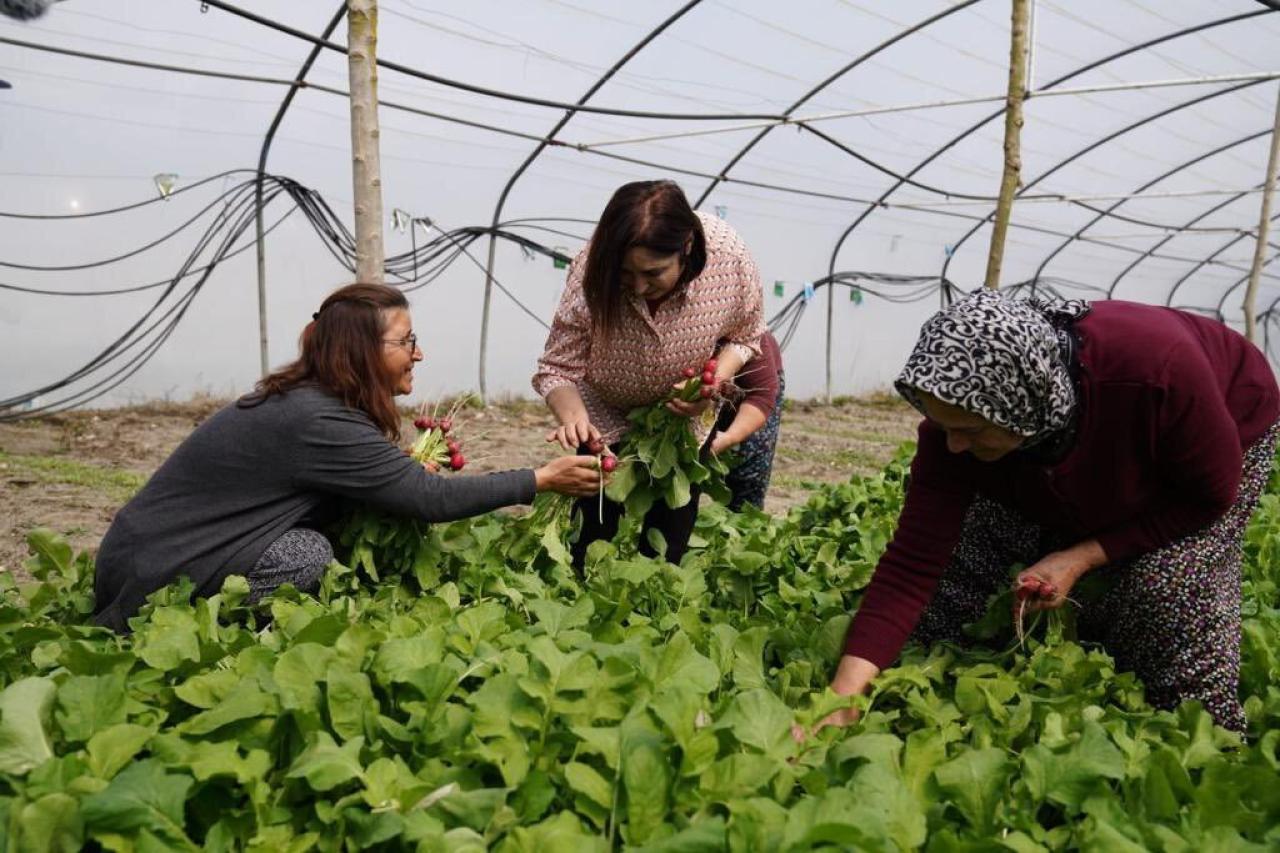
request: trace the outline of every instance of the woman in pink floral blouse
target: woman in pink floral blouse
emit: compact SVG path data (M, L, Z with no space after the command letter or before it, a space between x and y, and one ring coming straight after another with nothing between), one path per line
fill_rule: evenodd
M721 219L693 211L680 188L672 181L641 181L621 186L606 205L590 243L575 259L532 385L544 399L560 424L547 438L573 451L597 439L613 445L627 432L629 410L658 402L683 380L684 368L700 366L716 352L717 341L728 341L718 354L717 380L730 380L746 362L760 353L760 338L764 331L762 288L756 264L739 236ZM667 559L679 562L696 518L698 495L685 507L674 510L655 505L644 526L661 530L667 543ZM602 525L594 512L583 512L583 529L573 556L580 567L588 543L614 535L622 508L609 505ZM669 401L671 411L693 419L702 414L712 401L687 402Z

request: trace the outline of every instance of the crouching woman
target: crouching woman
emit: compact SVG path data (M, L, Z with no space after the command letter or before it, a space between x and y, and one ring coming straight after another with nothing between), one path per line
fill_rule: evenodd
M123 632L148 595L185 575L194 582L196 596L214 595L231 573L247 577L252 604L285 582L307 592L315 589L333 556L332 546L316 528L335 516L339 501L356 500L390 513L429 522L448 521L481 514L505 506L531 502L536 492L548 490L580 497L595 492L600 482L593 457L561 457L539 468L472 476L436 476L397 447L400 421L393 397L411 393L415 365L422 360L406 299L398 289L381 285L353 284L329 294L302 333L300 359L261 380L254 391L215 413L186 439L115 518L96 555L95 622Z

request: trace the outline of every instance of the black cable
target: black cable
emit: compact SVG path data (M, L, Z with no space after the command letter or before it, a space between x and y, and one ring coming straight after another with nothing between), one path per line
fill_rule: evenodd
M65 214L28 214L0 211L0 218L9 218L31 220L54 220L87 218L114 214L136 209L160 202L164 202L211 182L237 173L246 172L252 173L253 170L243 169L233 169L200 180L196 182L176 189L170 192L167 197L156 197L121 207L89 212Z
M102 54L40 44L7 37L0 37L0 43L41 51L155 70L161 70L189 75L279 85L294 85L292 80L209 70L129 59Z
M160 237L138 248L110 258L80 264L47 266L31 265L0 261L0 266L30 271L52 272L77 271L105 266L137 256L167 241L183 231L220 203L229 195L233 195L253 186L251 181L236 186L227 194L213 200L193 216Z
M468 251L464 243L457 243L458 247L467 258L484 272L490 281L502 292L523 312L549 331L551 326L521 301L495 277L486 270L485 266ZM515 235L505 235L519 243L533 243ZM450 232L438 229L444 236L453 243L454 238ZM546 252L554 257L565 257L547 248Z
M0 283L0 289L39 295L67 297L90 297L119 295L135 293L166 285L172 281L171 278L155 282L123 288L97 291L66 291L42 289ZM299 208L296 204L264 231L264 236L271 233ZM249 243L229 253L224 260L237 256L251 248L255 243ZM203 266L185 273L183 277L194 275L206 270L209 266Z
M224 206L163 292L127 330L82 366L65 377L28 392L0 401L0 421L22 418L83 404L99 397L125 381L150 360L168 338L220 262L226 258L252 219L253 207L241 193L241 199ZM16 406L30 403L37 398L62 390L96 373L102 373L114 362L121 360L142 344L141 350L122 366L87 387L43 405L20 412L12 410ZM214 249L213 256L200 278L167 309L161 310L166 301L208 247L215 244L218 233L223 232L221 243ZM271 200L288 188L289 182L273 182Z

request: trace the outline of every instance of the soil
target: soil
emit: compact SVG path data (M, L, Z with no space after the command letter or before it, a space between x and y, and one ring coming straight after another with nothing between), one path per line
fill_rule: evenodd
M184 403L154 403L112 410L80 411L0 425L0 568L21 575L27 552L25 537L32 528L48 527L66 536L75 550L94 550L117 510L192 430L227 401L203 398ZM919 415L895 396L836 400L832 404L789 401L784 412L766 511L781 513L805 501L812 487L878 471L901 443L914 438ZM552 425L545 407L529 400L463 410L455 428L468 447L468 473L533 466L555 454L544 438ZM406 418L406 436L413 432Z

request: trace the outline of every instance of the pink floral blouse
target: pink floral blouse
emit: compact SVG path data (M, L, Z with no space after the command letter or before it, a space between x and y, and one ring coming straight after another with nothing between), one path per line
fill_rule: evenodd
M701 368L722 339L739 348L745 361L760 354L760 338L765 330L762 287L757 266L739 235L722 219L699 212L707 244L707 262L701 274L659 305L653 314L644 300L630 293L619 326L605 343L595 338L583 290L583 271L588 248L584 248L571 264L566 287L531 385L543 398L556 388L571 384L577 387L592 421L609 443L618 440L630 427L626 416L631 409L659 401L682 379L685 367Z

